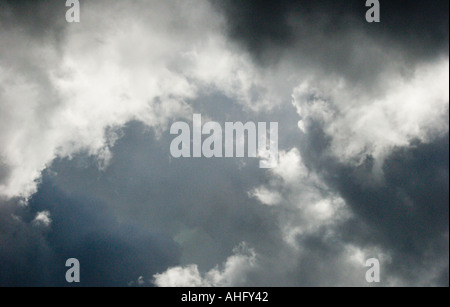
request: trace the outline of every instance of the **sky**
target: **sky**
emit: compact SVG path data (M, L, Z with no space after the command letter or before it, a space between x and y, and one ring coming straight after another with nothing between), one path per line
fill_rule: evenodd
M381 23L367 23L365 1L245 0L81 0L80 23L67 23L64 0L0 0L0 286L140 286L157 287L286 286L290 287L329 286L449 286L449 2L445 0L415 1L381 0ZM170 126L179 120L190 124L194 114L201 114L205 122L279 122L279 163L272 169L259 168L259 158L172 158ZM65 263L70 257L80 260L81 283L67 284ZM381 283L366 282L366 260L379 259Z

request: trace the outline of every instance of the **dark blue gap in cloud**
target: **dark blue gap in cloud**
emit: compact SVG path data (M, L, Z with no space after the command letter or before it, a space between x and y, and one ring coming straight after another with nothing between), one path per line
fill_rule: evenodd
M177 264L180 252L177 245L167 236L163 234L151 233L133 221L119 221L107 204L95 199L75 194L66 194L56 187L49 179L45 178L37 194L31 199L29 208L22 209L21 215L25 223L18 226L16 231L4 232L0 242L11 244L5 249L12 249L9 253L3 249L0 253L0 286L69 286L65 280L65 261L69 258L77 258L81 264L81 286L127 286L128 282L137 280L140 275L149 280L156 273L166 270L169 266ZM30 223L36 212L50 210L52 222L50 229L34 226Z
M85 195L103 200L122 219L130 219L144 226L152 233L162 232L168 234L178 242L182 249L182 258L179 264L186 265L194 263L199 265L201 271L207 271L226 260L230 255L234 247L245 241L257 250L270 251L273 243L279 241L279 227L276 213L273 209L260 205L256 200L249 198L248 193L251 189L265 183L267 171L259 168L257 159L197 159L191 158L173 159L170 154L170 143L173 138L168 132L164 132L158 139L153 132L138 122L131 122L123 130L123 136L112 149L113 158L108 168L100 172L96 167L95 159L80 156L71 161L65 160L54 161L53 167L55 184L65 192ZM240 162L248 163L241 166Z

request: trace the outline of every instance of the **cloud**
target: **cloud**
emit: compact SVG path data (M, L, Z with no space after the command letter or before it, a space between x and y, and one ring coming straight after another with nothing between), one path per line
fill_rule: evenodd
M263 187L261 187L253 190L254 191L249 192L249 196L257 199L262 203L269 206L273 206L279 204L281 200L281 198L279 194L275 191L271 191Z
M300 152L296 147L288 152L281 152L279 165L270 171L270 179L269 183L257 188L249 194L256 198L263 204L269 205L271 200L276 196L276 204L284 208L287 212L280 215L280 221L283 231L283 235L285 242L295 248L299 248L296 237L315 233L321 229L326 228L332 230L337 225L346 221L351 215L344 200L336 193L331 189L326 184L317 173L308 170L302 160Z
M48 211L41 211L43 212L38 212L32 223L37 226L43 226L48 227L50 226L52 221L50 217L50 212Z
M448 132L448 114L449 92L448 86L449 78L449 61L444 58L417 68L412 75L406 78L398 75L386 76L386 85L382 94L374 95L352 88L345 80L321 80L312 84L305 82L294 90L293 102L301 119L298 126L305 134L311 122L316 122L323 126L324 131L331 140L331 153L343 162L358 163L367 156L372 156L378 163L382 164L383 160L396 146L407 146L414 139L428 142Z
M357 59L351 57L353 51L357 48L364 48L362 36L369 36L376 40L386 48L401 49L405 56L426 57L433 56L442 51L448 52L448 2L443 0L435 1L431 4L419 2L407 2L396 0L382 3L382 23L375 25L367 23L365 19L366 11L365 1L354 0L346 1L335 1L329 0L318 2L313 2L298 0L283 0L275 2L251 0L244 3L238 0L224 1L212 1L227 18L229 36L240 42L262 60L274 60L291 48L298 52L298 58L304 57L314 59L320 59L323 64L339 65L335 60L341 60L344 67ZM332 56L327 62L326 55ZM351 42L350 37L356 39Z
M36 185L42 171L57 157L70 157L82 151L98 157L100 167L107 165L110 158L110 148L119 136L114 132L131 120L138 120L159 130L166 130L171 119L188 116L191 112L187 101L197 98L200 92L210 92L212 88L236 99L249 107L256 108L255 99L262 106L270 105L270 93L253 98L255 89L262 86L262 79L258 70L245 55L228 44L221 32L221 18L211 10L207 2L198 0L196 5L188 5L182 1L138 1L128 7L117 1L83 2L83 23L64 27L64 39L60 40L45 36L40 40L32 39L29 32L21 32L19 28L8 28L0 34L2 42L0 68L0 111L0 131L2 174L0 194L5 197L28 197L36 192ZM16 23L23 23L23 6L13 6L12 10L18 14ZM27 2L26 6L34 7L29 11L39 10Z
M83 285L106 286L147 285L151 275L160 286L365 286L366 258L378 258L382 266L382 286L448 285L448 1L402 5L397 0L383 4L381 25L366 24L364 1L219 1L97 1L82 2L82 23L66 24L64 1L46 2L47 8L36 1L1 1L0 94L0 285L64 285L65 259L75 257L81 261ZM232 121L279 122L280 161L277 168L262 171L252 159L172 159L169 150L172 138L166 128L175 120L191 118L193 112L218 122ZM250 247L241 247L228 257L230 250L244 240Z
M47 12L40 6L26 1L20 5L8 2L2 2L9 12L8 22L28 25L24 16L29 12L43 28L38 29L42 39L31 39L31 34L9 26L0 35L8 49L1 48L0 77L2 85L0 92L1 108L0 141L2 145L0 194L6 197L28 197L34 193L42 171L57 157L70 157L82 151L99 158L99 167L105 167L111 158L110 149L119 136L115 132L131 120L137 120L163 131L171 119L187 116L193 112L188 102L213 90L224 94L252 110L270 109L288 100L293 87L300 85L294 92L295 105L304 112L309 112L305 102L299 96L319 91L327 94L321 98L337 110L323 110L331 115L363 100L360 108L344 114L361 118L358 126L347 127L348 117L329 124L329 130L336 131L341 139L335 142L335 150L346 157L361 153L365 147L377 142L376 155L385 147L382 143L405 144L413 137L423 138L425 118L440 131L445 128L442 117L448 98L448 90L443 85L448 78L448 60L420 66L410 82L387 66L385 72L376 73L388 80L375 82L373 92L385 85L391 93L365 94L370 87L369 78L362 88L351 84L352 78L344 72L363 72L366 77L369 66L349 63L350 67L339 70L346 79L326 78L306 89L308 79L320 78L323 73L311 69L318 63L323 63L322 59L304 57L302 62L292 65L294 59L289 52L281 57L279 63L267 69L254 65L252 58L228 41L222 30L225 20L204 1L199 1L194 8L179 1L161 2L137 2L128 7L116 1L83 3L83 22L78 25L64 25L60 40L45 34L48 27L61 29L54 24L45 24L40 21ZM278 30L275 24L267 23L277 33L284 33L290 26L287 20L289 9L302 11L304 4L280 3L275 10L268 6L251 2L233 22L262 25L261 20L253 20L244 13L253 7L261 19L268 14L282 21ZM312 6L312 16L326 12L333 16L345 8L353 14L353 6L336 7L325 5ZM378 62L394 64L397 59L391 52L381 50L382 58L361 55L376 67ZM428 25L437 38L442 21L442 17ZM381 121L386 130L376 132L365 128ZM230 2L225 10L225 18L229 9L240 9L238 4ZM50 10L62 10L56 2L50 2ZM360 125L355 140L349 143L348 139ZM376 40L369 39L375 49L382 48ZM427 91L432 91L435 97L423 97ZM415 13L418 9L415 4L409 8ZM262 29L249 27L255 34ZM373 143L367 144L363 141L370 137ZM401 122L403 127L392 127L397 122ZM264 36L256 36L260 42L264 42ZM421 103L425 98L433 104ZM387 142L380 136L389 135ZM345 93L336 93L336 87ZM151 5L153 10L143 10ZM141 37L153 37L143 41Z
M26 0L2 0L0 3L0 23L3 29L10 30L15 27L19 26L21 30L26 32L34 39L38 40L47 37L51 37L55 39L62 39L66 23L65 16L66 9L65 2L57 0L44 0L40 1Z
M233 250L234 254L226 260L221 269L217 267L206 273L202 278L197 265L191 265L184 267L178 267L172 268L161 274L156 274L154 277L154 284L159 287L219 287L236 286L245 284L247 272L255 268L256 264L256 254L253 250L248 248L244 242L243 244Z
M273 169L271 180L254 191L263 191L267 194L276 193L281 196L276 205L281 209L279 219L284 244L274 258L266 256L261 266L272 272L255 274L252 284L265 285L277 280L291 280L285 284L308 285L370 285L364 282L365 260L375 258L380 260L383 270L382 286L410 286L425 285L434 286L448 283L448 277L441 279L448 270L448 183L448 135L433 139L429 145L417 141L408 148L396 147L385 159L382 170L385 179L380 185L370 182L371 167L347 164L329 158L321 152L307 153L314 147L303 147L302 155L297 148L280 154L280 170ZM287 160L296 162L289 165L298 171L288 172L289 176L279 176L285 173L282 166ZM254 196L263 204L267 204L264 198L254 192ZM310 131L310 138L318 138ZM288 270L294 270L291 277ZM307 171L306 164L312 168ZM340 278L345 275L345 280Z
M23 213L24 209L15 203L10 203L0 202L1 207L0 212L0 285L3 286L17 285L28 286L40 284L42 280L50 280L54 277L49 273L50 265L53 260L52 252L45 238L45 229L42 227L35 227L26 220L27 215Z
M323 145L303 147L302 154L306 163L322 174L327 186L339 194L352 214L349 219L338 225L336 231L343 242L349 242L356 246L377 247L393 260L385 269L385 273L394 285L437 285L447 270L448 246L446 239L448 235L448 186L448 133L444 136L438 137L427 143L412 141L409 146L395 148L386 158L382 168L383 180L375 182L372 175L375 161L368 157L362 165L347 164L329 158L327 143L319 139L324 136L318 129L310 130L307 143Z
M132 281L128 283L128 286L131 287L137 286L138 287L144 287L146 284L144 277L145 276L139 276L137 280L136 281Z
M82 286L127 286L128 281L140 274L150 276L176 263L180 253L177 246L163 231L158 233L150 231L135 221L124 220L116 215L107 205L96 199L87 199L83 196L73 194L69 195L60 190L47 180L29 202L28 207L20 206L16 202L0 203L0 286L56 286L60 287L73 286L65 281L66 259L75 258L80 261ZM51 222L51 229L47 226ZM51 212L51 221L48 213Z
M178 267L170 269L164 273L155 275L155 279L154 284L160 287L203 287L210 286L210 284L202 279L197 265L191 265L184 268Z

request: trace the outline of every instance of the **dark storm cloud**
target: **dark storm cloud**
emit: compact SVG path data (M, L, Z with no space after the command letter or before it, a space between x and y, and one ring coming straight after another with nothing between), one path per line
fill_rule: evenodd
M150 276L176 263L179 252L175 243L163 233L150 233L136 223L125 219L118 219L107 205L97 200L77 195L66 195L51 183L50 179L44 179L44 183L37 194L31 199L29 207L19 207L15 204L2 204L0 215L0 286L68 286L65 280L65 261L70 258L77 258L81 265L81 286L126 286L131 281L137 280L139 276ZM49 228L32 222L37 212L49 211L52 222Z
M411 279L417 278L415 268L424 263L430 264L445 257L448 266L449 195L449 141L448 135L430 144L412 144L412 148L396 149L385 163L384 170L386 180L384 186L380 188L362 187L357 181L357 177L352 177L350 172L346 172L347 176L340 178L339 189L352 207L353 211L368 224L373 231L371 237L376 244L382 244L395 252L396 257L389 271L395 274L398 270L402 276L411 275Z
M385 37L393 44L399 43L412 52L422 55L432 54L441 49L448 50L448 14L449 2L444 0L420 1L404 1L400 0L386 1L380 0L381 8L382 22L378 24L368 24L365 19L367 9L364 0L337 1L331 0L321 1L287 0L276 1L266 0L256 0L242 1L238 0L218 1L211 1L223 10L228 19L230 33L232 37L241 41L257 54L264 52L264 48L279 47L288 47L300 41L305 49L318 38L334 40L341 39L342 35L355 29L362 30L373 37L380 36Z
M329 157L329 141L322 131L319 125L313 125L303 140L302 155L309 166L320 171L329 183L339 192L349 205L355 217L341 226L339 232L344 242L352 242L359 246L378 246L389 252L393 257L392 262L385 269L392 276L401 276L412 284L416 283L420 284L424 268L431 268L447 263L438 280L433 281L439 285L448 285L448 240L449 218L449 138L448 134L435 140L429 144L413 141L409 147L395 149L386 160L383 168L384 180L382 184L373 184L372 178L373 160L369 155L363 165L356 167L342 164Z
M413 144L411 148L399 149L392 153L384 165L385 182L382 187L365 187L357 182L357 176L352 176L356 172L344 171L345 177L340 177L339 188L354 207L354 211L374 226L382 228L387 235L384 239L392 247L401 251L417 253L423 251L432 237L443 233L448 229L449 179L449 144L447 136L430 144Z
M62 31L67 23L65 19L65 13L67 9L65 5L66 1L50 0L42 0L38 1L34 0L0 0L0 27L7 29L14 28L20 28L24 30L32 36L37 38L50 35L56 38L60 37Z
M327 74L331 73L346 77L353 82L373 86L379 74L386 70L394 68L405 73L411 71L417 63L448 53L448 0L424 1L381 1L381 23L367 23L365 19L366 11L365 0L336 1L332 0L320 1L289 0L273 1L268 0L230 1L212 1L226 17L229 36L250 51L258 62L264 65L271 65L287 59L300 68L308 67L317 73L321 70Z
M364 166L356 167L342 164L329 156L329 141L318 124L314 124L301 140L302 156L310 169L319 172L329 185L344 198L354 217L335 227L323 227L310 234L299 234L296 239L302 250L301 254L289 254L289 251L280 251L279 258L284 254L292 263L284 268L250 274L250 285L262 286L266 285L307 286L365 285L364 268L359 272L348 264L348 246L367 249L366 259L374 257L380 259L382 274L380 286L449 286L448 266L449 252L448 240L449 218L449 138L448 134L428 143L412 142L410 147L396 149L387 159L384 168L385 182L381 185L375 184L371 181L373 161L369 156ZM273 269L277 264L268 259L264 267ZM388 257L380 258L379 250Z

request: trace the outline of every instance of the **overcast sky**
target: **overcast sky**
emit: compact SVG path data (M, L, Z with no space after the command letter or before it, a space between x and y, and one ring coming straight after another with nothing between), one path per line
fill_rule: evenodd
M65 260L76 257L81 263L81 286L374 286L366 282L366 259L378 258L381 268L381 286L449 286L449 2L445 0L415 1L381 0L381 23L366 23L365 0L330 1L280 0L81 0L81 23L66 23L65 0L0 0L0 286L67 286ZM170 125L181 120L190 123L194 112L216 122L279 122L279 159L277 168L260 170L258 158L174 159L170 153Z

